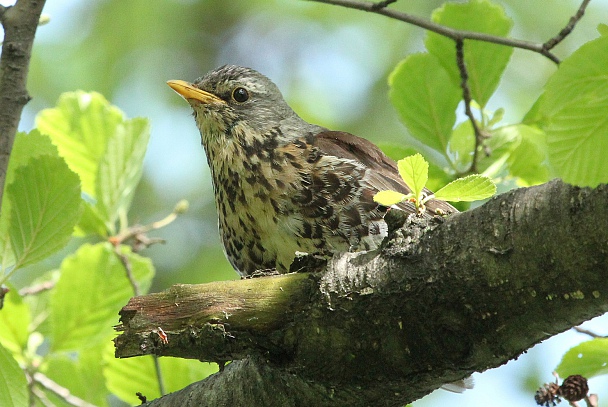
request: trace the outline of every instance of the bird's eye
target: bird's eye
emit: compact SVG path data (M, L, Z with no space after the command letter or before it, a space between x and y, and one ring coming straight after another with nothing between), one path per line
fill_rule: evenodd
M237 102L242 103L248 100L249 98L249 93L245 88L241 87L238 87L233 90L232 94L232 98Z

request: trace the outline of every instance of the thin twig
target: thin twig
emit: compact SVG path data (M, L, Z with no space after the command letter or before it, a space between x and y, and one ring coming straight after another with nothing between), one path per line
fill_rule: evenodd
M591 0L584 0L574 16L571 17L567 25L554 37L545 42L542 46L547 51L551 50L558 44L566 38L572 31L577 23L583 16L587 7Z
M378 9L384 8L391 4L396 2L398 0L386 0L378 2L374 4L373 4L372 8L375 10L380 10Z
M123 265L125 269L126 275L132 287L135 296L141 295L141 292L139 284L136 280L133 274L132 269L131 263L128 257L120 251L120 246L115 246L114 252L120 260Z
M39 284L34 285L25 287L19 290L19 295L23 297L26 296L31 295L35 295L40 293L51 289L55 286L56 282L54 281L46 281Z
M55 382L40 372L35 372L32 377L32 380L36 383L60 397L64 401L68 404L72 406L79 407L95 407L95 405L91 404L86 401L79 398L71 394L69 390Z
M478 152L482 146L484 137L474 116L470 106L472 101L470 91L468 84L468 74L464 58L464 41L460 39L456 41L456 53L457 65L460 73L461 81L461 85L465 107L465 112L471 122L475 136L475 146L473 152L473 156L471 165L468 171L472 173L477 173L477 164Z
M578 326L576 326L572 328L579 333L581 333L589 336L593 338L605 338L605 336L600 335L592 331L582 328Z
M351 0L308 0L327 4L336 5L345 7L379 14L411 24L428 30L452 39L456 41L468 39L481 41L533 51L546 57L558 65L560 61L559 58L547 49L545 49L543 44L522 40L497 36L489 34L456 29L434 23L426 19L387 8L375 8L376 3Z

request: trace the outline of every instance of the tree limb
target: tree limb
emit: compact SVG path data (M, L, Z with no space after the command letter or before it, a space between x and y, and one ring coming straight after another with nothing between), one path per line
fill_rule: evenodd
M230 406L274 405L289 406L400 406L424 396L445 383L506 363L537 343L608 310L608 229L597 226L608 224L608 186L585 190L556 181L544 185L515 190L492 199L482 207L452 216L435 228L419 219L409 219L405 228L396 230L380 251L341 254L330 260L325 271L192 286L175 286L166 292L133 298L121 312L121 334L116 340L118 358L146 354L167 355L219 362L236 359L218 374L155 401L151 405L217 405L217 399Z
M1 204L9 158L23 108L30 99L26 89L27 77L33 42L45 0L17 0L14 6L0 8L0 22L4 29L4 39L2 45L2 53L0 57L0 206Z
M384 7L378 7L376 3L363 1L351 0L309 0L316 2L335 5L379 14L417 26L455 40L466 40L464 39L476 40L528 50L538 53L546 57L555 63L560 63L559 58L548 50L543 44L511 38L496 36L490 34L456 29L438 24L426 19L409 14L397 11Z

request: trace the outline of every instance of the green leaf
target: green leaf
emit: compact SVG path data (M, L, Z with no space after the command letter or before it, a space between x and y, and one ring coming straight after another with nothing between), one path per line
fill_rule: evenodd
M10 290L6 295L4 299L4 306L0 313L0 344L15 355L21 354L27 345L29 333L29 325L31 321L31 317L29 307L23 301L14 287L9 285Z
M27 381L24 373L9 351L0 344L0 405L4 407L20 407L27 406L29 402Z
M464 49L465 64L468 72L468 80L472 98L484 107L496 89L513 51L513 48L481 41L465 40ZM453 28L507 37L513 24L512 20L507 16L502 6L494 4L486 0L472 0L466 3L446 3L432 13L432 21ZM456 61L455 45L454 41L436 33L428 32L425 44L430 53L436 56L442 65L449 74L454 84L460 84L460 76Z
M584 342L572 348L565 353L559 365L556 370L559 375L564 378L570 375L579 374L589 379L590 378L608 373L608 338L594 338L594 339Z
M150 400L160 397L159 387L155 372L153 357L148 356L124 359L118 359L114 357L114 346L109 346L104 354L105 367L103 372L109 390L123 401L132 405L140 403L135 393L140 392ZM159 361L164 382L167 392L173 392L183 388L192 383L201 380L218 371L217 364L203 363L198 361L178 358L160 358Z
M577 185L594 187L601 183L608 183L608 136L608 121L605 116L608 111L608 36L603 36L585 44L560 64L559 68L549 80L540 99L537 116L545 119L541 125L547 136L549 159L553 167L564 181Z
M416 199L420 199L421 193L427 182L428 178L428 163L419 153L412 156L410 156L398 161L398 169L400 175L405 182L407 186L411 189L413 194Z
M102 372L104 365L102 358L103 351L106 347L104 342L104 345L91 348L81 349L77 352L70 352L52 353L46 356L41 370L52 380L69 390L71 394L97 406L104 406L108 404L106 399L110 392L107 390ZM113 344L110 337L107 337L107 343Z
M79 179L67 166L62 158L43 155L29 160L27 164L16 169L13 182L7 187L7 193L11 208L9 232L11 244L16 258L16 267L20 267L40 261L65 246L70 238L75 225L79 218L81 201Z
M117 129L124 121L124 115L119 109L113 106L101 95L95 92L89 93L81 91L63 93L60 97L56 108L46 109L40 112L36 118L36 125L41 132L50 136L53 142L57 147L61 156L64 157L70 168L79 175L82 183L82 191L95 199L97 177L99 164L106 150L109 139L116 133Z
M114 251L112 245L106 242L93 245L85 244L73 255L65 258L61 266L61 276L54 289L50 301L50 312L52 331L51 347L53 351L78 349L95 345L112 334L114 326L117 322L117 313L133 294L133 290L127 278L125 268ZM122 252L129 260L134 278L139 282L142 292L148 290L153 274L153 267L150 260L130 252L130 248L122 247Z
M447 155L453 167L457 172L462 173L467 172L471 167L475 145L475 137L471 122L467 120L459 124L453 131L448 144Z
M401 119L414 137L430 147L444 154L456 117L455 111L461 99L461 89L450 80L448 74L435 57L429 54L415 54L409 56L396 67L389 77L390 90L389 95L391 102L399 114Z
M99 165L98 179L96 193L98 200L98 207L102 218L106 220L108 228L112 230L120 212L126 213L130 205L138 183L141 177L143 169L143 161L149 138L149 126L147 120L139 118L126 122L117 128L115 133L108 141L107 149Z
M490 152L490 157L483 154L479 154L478 159L478 170L490 178L498 176L505 171L507 161L511 154L521 141L521 136L516 126L504 126L490 131L490 137L484 141L484 145Z
M9 227L10 223L11 203L6 190L8 186L13 182L16 170L18 168L26 165L30 159L46 155L58 157L57 148L53 145L48 137L40 134L37 130L32 130L29 134L18 132L15 138L11 153L5 181L5 193L3 199L0 217L0 253L2 260L3 269L15 264L14 254L10 244Z
M108 229L104 221L99 213L91 203L84 201L83 204L83 211L80 219L77 225L74 234L78 236L94 235L104 237L108 237Z
M496 193L496 186L490 178L477 174L473 174L456 180L450 183L436 192L434 198L436 199L453 202L464 201L468 202L485 199L490 197Z
M393 205L397 204L401 202L407 198L407 196L401 193L394 191L388 190L378 192L374 195L373 200L381 205L389 207Z
M509 156L507 160L510 175L520 179L520 184L524 186L528 186L540 184L548 181L549 177L549 170L546 164L547 152L546 136L542 130L522 124L512 126L519 134L520 143Z
M608 25L604 23L600 23L597 28L601 36L608 36Z

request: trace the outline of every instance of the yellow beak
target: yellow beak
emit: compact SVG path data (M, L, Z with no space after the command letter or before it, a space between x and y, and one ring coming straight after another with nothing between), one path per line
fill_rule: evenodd
M173 90L187 100L195 100L204 104L220 103L225 104L225 101L215 95L208 92L204 91L185 81L179 80L170 80L166 82Z

